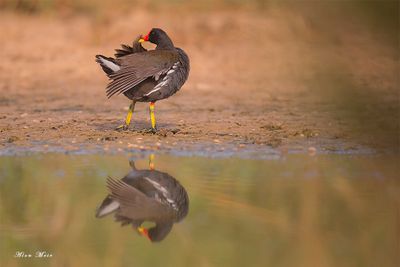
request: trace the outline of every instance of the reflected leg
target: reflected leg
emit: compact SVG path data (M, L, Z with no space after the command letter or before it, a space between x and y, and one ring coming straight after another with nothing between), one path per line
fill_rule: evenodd
M150 154L149 157L149 168L150 170L154 170L155 168L154 160L155 156L154 154Z

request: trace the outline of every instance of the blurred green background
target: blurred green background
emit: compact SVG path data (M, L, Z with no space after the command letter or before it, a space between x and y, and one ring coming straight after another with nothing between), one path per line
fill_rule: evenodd
M99 219L94 217L95 209L106 195L105 180L108 175L120 179L130 171L128 156L74 156L50 154L41 156L0 157L0 266L254 266L397 266L399 259L399 224L400 184L398 178L398 160L393 157L326 155L313 157L294 155L276 160L213 159L193 157L179 157L156 155L155 162L156 169L168 173L178 179L188 192L190 200L189 214L186 219L175 225L169 236L161 243L153 244L138 235L129 227L121 227L110 217ZM17 250L33 253L38 250L44 250L55 255L49 259L17 259L13 257ZM145 156L136 161L137 169L148 169L148 161Z

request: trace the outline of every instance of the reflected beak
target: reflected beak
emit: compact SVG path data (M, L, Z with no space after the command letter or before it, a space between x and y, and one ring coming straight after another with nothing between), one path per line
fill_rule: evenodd
M148 230L146 228L142 227L137 227L137 230L141 235L147 237L151 242L151 240L148 234Z

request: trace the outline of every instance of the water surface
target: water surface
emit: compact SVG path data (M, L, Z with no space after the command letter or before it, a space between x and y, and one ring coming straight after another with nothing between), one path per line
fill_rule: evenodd
M153 243L139 234L130 226L122 227L110 216L99 219L95 217L96 208L107 194L106 181L108 175L119 180L131 171L129 160L135 159L137 169L150 169L148 156L132 155L77 155L41 154L30 156L16 157L8 156L0 157L0 266L242 266L398 266L400 251L400 189L398 156L328 155L291 155L274 160L228 159L213 159L201 157L180 157L155 154L154 168L175 178L185 189L189 197L189 214L180 222L175 224L170 232L161 242ZM36 251L43 251L53 256L45 258L34 258ZM31 258L15 258L16 251L31 254Z

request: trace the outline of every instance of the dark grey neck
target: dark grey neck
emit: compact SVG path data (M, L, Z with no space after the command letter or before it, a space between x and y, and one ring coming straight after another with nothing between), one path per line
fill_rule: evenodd
M172 41L168 36L164 36L161 40L157 45L156 50L171 50L175 49L174 45Z

